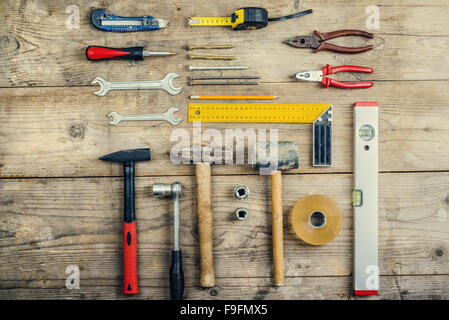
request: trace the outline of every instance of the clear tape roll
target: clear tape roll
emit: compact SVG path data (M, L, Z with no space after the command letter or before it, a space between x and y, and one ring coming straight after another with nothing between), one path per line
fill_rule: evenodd
M290 212L290 223L294 232L300 239L309 244L314 245L322 245L334 240L341 230L343 219L342 211L334 199L328 196L319 194L313 194L302 198L297 202Z

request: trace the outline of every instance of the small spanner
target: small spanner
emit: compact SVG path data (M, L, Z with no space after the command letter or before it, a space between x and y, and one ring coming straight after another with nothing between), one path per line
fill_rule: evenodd
M182 91L183 87L175 88L172 83L173 79L180 76L174 73L168 73L164 79L155 81L137 81L115 82L109 82L98 76L91 84L100 84L101 88L98 92L94 93L99 96L103 96L107 94L110 90L134 90L141 89L139 90L154 89L162 89L166 91L172 95L177 95Z
M155 120L166 121L173 125L178 125L182 120L182 118L176 120L173 114L179 110L176 108L170 108L163 114L151 114L129 115L121 115L115 112L111 112L106 116L112 118L110 124L115 126L116 125L123 121L142 121Z

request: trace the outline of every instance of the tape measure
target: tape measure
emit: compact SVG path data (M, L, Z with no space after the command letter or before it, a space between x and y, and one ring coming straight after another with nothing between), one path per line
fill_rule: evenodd
M313 123L313 166L332 166L332 104L295 104L251 103L189 103L188 112L188 122L243 123Z
M312 123L332 105L328 104L284 104L262 103L189 103L188 118L188 122L223 122L256 123Z
M312 10L308 10L300 12L287 16L275 18L268 18L268 12L266 9L258 7L245 7L237 10L229 17L189 17L188 22L190 26L231 26L233 30L250 30L259 29L267 26L269 21L276 21L285 20L302 16L313 12Z

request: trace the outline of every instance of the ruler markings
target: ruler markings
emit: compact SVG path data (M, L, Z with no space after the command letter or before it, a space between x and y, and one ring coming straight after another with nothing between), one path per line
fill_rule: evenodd
M253 123L257 122L286 123L313 123L331 104L272 104L262 103L263 104L254 103L190 103L188 118L190 122L196 121L205 122L248 122Z

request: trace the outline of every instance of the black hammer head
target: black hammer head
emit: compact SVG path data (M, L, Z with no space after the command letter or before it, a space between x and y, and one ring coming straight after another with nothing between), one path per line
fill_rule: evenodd
M113 153L100 157L99 160L114 162L119 162L124 163L128 162L147 161L151 160L151 149L147 148L143 148L145 149L138 149L124 150Z

